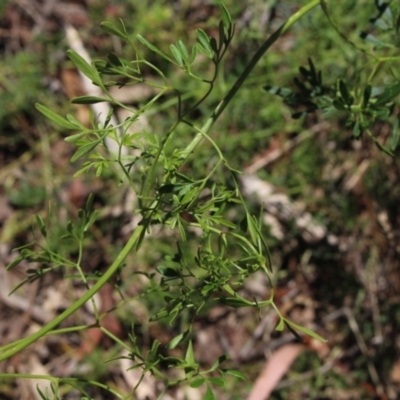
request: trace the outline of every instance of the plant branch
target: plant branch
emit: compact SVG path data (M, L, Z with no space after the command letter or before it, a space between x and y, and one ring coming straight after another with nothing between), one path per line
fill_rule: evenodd
M38 331L28 337L6 345L0 348L0 362L9 358L27 347L56 328L59 324L70 316L92 298L110 279L119 268L127 256L142 239L146 228L146 223L138 226L123 249L109 268L101 278L80 298L66 310L43 327ZM255 54L248 65L229 91L225 97L219 104L204 125L198 132L193 140L183 151L181 157L181 166L206 135L212 126L236 94L258 62L267 51L289 28L306 14L321 3L322 0L312 0L289 18L285 23L266 40ZM151 185L154 181L154 167L153 167L146 179L143 190L145 197L149 195ZM159 157L163 147L161 146L156 158L154 165Z
M253 56L250 62L224 98L218 105L212 114L201 129L201 133L200 131L182 153L182 165L190 155L208 132L213 125L239 90L259 61L273 44L300 19L306 14L321 3L321 0L313 0L303 7L289 18L288 18L286 22L282 24L280 28L273 33L261 46Z
M110 267L98 281L81 297L67 309L53 320L47 324L38 331L24 339L18 341L14 346L10 348L10 344L6 345L8 350L2 352L2 348L0 348L0 362L5 360L24 349L55 328L63 321L84 305L88 301L105 285L119 268L127 256L141 237L145 228L145 225L139 225L134 232L126 244Z

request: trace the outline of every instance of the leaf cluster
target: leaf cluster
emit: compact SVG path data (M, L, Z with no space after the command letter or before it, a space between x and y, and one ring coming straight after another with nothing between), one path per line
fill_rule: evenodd
M360 52L360 56L370 59L352 80L338 79L334 82L323 83L323 71L317 70L311 58L308 61L308 67L299 66L299 77L294 78L295 89L268 85L263 88L269 92L280 96L288 106L294 110L292 118L301 118L317 111L321 112L323 117L330 118L334 116L339 119L344 121L346 126L352 129L352 137L359 140L363 135L367 135L379 149L389 155L393 156L398 148L399 140L399 127L398 96L400 92L400 76L391 67L390 71L392 78L391 82L380 83L378 73L384 64L389 64L399 60L398 56L389 56L385 53L389 50L398 49L400 45L398 41L400 16L398 7L394 4L375 2L378 15L371 16L370 21L378 30L392 34L389 38L390 42L379 41L377 37L361 32L360 37L366 41L373 44L373 53L360 49L346 37L332 19L327 5L323 1L323 8L333 26L346 41ZM385 144L373 132L374 126L383 122L391 125L391 133ZM362 80L363 75L367 78Z

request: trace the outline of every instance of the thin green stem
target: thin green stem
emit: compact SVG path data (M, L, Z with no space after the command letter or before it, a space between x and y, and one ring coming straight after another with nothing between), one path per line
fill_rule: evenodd
M80 298L76 301L66 310L43 327L40 330L18 342L12 347L0 354L0 362L7 359L21 351L42 337L55 328L80 308L96 294L110 279L119 268L125 259L135 246L142 235L145 228L145 225L139 225L134 232L126 244L110 267L98 281ZM0 352L3 350L0 347Z
M200 131L182 153L182 165L205 136L227 106L234 97L261 58L262 58L269 48L294 24L306 14L321 3L321 0L313 0L294 14L276 31L264 42L254 55L250 62L224 98L219 104L201 129Z
M88 291L90 288L88 282L84 273L81 267L81 265L83 254L83 232L81 232L79 236L81 236L76 238L78 242L78 259L76 263L76 267L78 271L80 278ZM99 316L99 312L93 296L90 300L96 320L98 320Z
M330 0L321 0L320 3L323 11L329 22L333 28L342 39L356 49L356 50L364 53L370 57L375 58L373 59L377 59L380 58L373 53L372 53L367 50L360 47L348 38L348 35L341 31L339 27L332 18L328 9L328 1Z
M380 143L370 130L371 129L366 129L365 131L370 138L379 149L388 155L392 157L394 156L393 152L392 152Z
M131 347L129 346L113 334L107 329L101 326L98 328L106 335L115 342L118 343L121 348L125 348L125 350L130 351L131 351Z

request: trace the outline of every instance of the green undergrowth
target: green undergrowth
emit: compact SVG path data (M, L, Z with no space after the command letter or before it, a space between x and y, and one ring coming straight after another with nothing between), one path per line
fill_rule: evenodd
M196 330L206 328L208 316L215 307L239 308L250 305L261 314L273 294L270 287L265 289L266 298L245 287L246 280L256 271L263 271L266 285L287 288L295 281L299 289L317 303L314 310L317 331L345 350L357 344L345 320L325 329L320 319L351 301L367 342L375 335L365 284L353 264L374 258L395 266L392 241L387 242L388 232L377 234L371 221L379 212L387 212L390 226L396 226L398 162L398 113L399 73L395 67L397 60L399 20L396 35L384 27L389 17L380 2L352 1L306 14L264 55L210 130L205 123L248 64L259 47L299 6L298 2L252 1L245 6L230 0L224 3L237 26L234 36L224 10L214 2L193 7L190 2L95 2L88 10L90 23L78 30L105 81L116 78L122 87L130 81L127 76L116 77L105 70L105 59L117 66L120 60L145 60L138 75L159 90L164 85L161 70L170 89L147 110L152 94L126 104L113 103L114 108L142 109L151 126L133 141L128 136L124 144L142 152L138 159L110 159L103 147L92 159L96 137L70 138L83 128L66 114L76 115L62 88L54 89L59 68L69 68L74 64L93 78L93 71L72 53L57 65L52 60L68 47L59 32L33 38L33 46L47 51L33 51L29 47L9 52L0 63L0 154L0 175L4 178L1 190L12 210L12 216L4 222L1 237L13 249L25 246L21 257L43 265L23 271L26 284L37 280L45 286L65 278L72 294L78 279L87 290L102 281L110 265L124 255L110 282L114 287L117 299L114 312L123 328L122 338L117 340L108 331L109 348L99 348L84 361L91 374L77 374L79 388L97 399L108 390L93 389L91 382L79 385L79 378L110 384L114 391L113 372L101 360L118 358L118 347L125 347L133 359L163 383L167 392L183 381L204 389L206 399L219 398L244 398L263 365L257 362L257 368L215 355L214 362L196 363ZM310 136L255 173L293 201L302 203L305 211L337 238L335 242L307 243L293 220L282 221L284 240L271 237L270 228L261 222L262 204L240 196L239 173L260 158L291 143L307 131ZM299 356L287 378L294 381L276 392L273 399L288 399L303 389L309 398L329 398L329 389L350 390L371 381L364 353L349 357L357 369L348 376L340 370L329 368L322 377L318 373L324 361L310 350ZM206 54L199 54L192 69L201 79L193 78L178 61L184 51L174 60L170 44L179 49L179 39L189 48L197 41L196 28L209 36L217 37L222 12L227 53L219 61L213 89L202 102L209 85L202 80L214 79L214 65ZM289 330L298 341L300 332L323 338L279 313L281 295L273 305L278 313L275 338ZM382 323L393 329L398 325L395 306L382 307ZM85 188L74 201L70 185L79 168L85 171L77 177ZM370 165L353 188L345 185L366 159ZM69 138L63 148L65 162L50 157L63 139ZM391 358L387 346L375 352L373 362ZM134 215L142 217L136 237L128 227ZM128 188L136 190L140 204L132 211L134 200L126 200ZM208 135L191 149L196 133L193 125ZM249 337L259 323L257 317L247 320ZM34 108L36 102L40 111L59 125L46 121ZM303 260L308 253L308 270L301 271ZM60 392L67 392L68 382L60 382ZM389 372L390 362L381 362L382 368ZM96 312L96 325L101 325L102 317ZM132 240L131 249L125 253L127 240ZM115 211L123 203L128 212ZM250 378L244 385L242 372ZM391 3L394 17L399 10ZM93 130L104 133L94 122ZM84 98L76 103L95 102ZM11 392L11 385L0 391ZM343 330L340 340L334 335ZM25 245L37 242L39 247Z

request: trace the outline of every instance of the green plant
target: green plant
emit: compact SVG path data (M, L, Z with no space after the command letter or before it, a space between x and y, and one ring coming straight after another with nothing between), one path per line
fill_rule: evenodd
M327 83L323 82L323 72L316 68L310 57L307 67L299 67L300 77L294 78L295 90L281 87L265 86L266 90L282 97L287 105L294 109L293 118L300 118L316 111L322 111L322 117L330 118L334 117L344 119L346 126L352 129L354 139L361 139L363 135L367 135L379 149L392 157L396 151L399 143L399 131L400 117L396 108L396 98L400 93L400 77L392 65L400 59L397 53L400 43L400 11L398 6L383 2L375 1L376 13L370 20L377 34L370 33L371 29L360 32L359 38L369 44L368 46L354 42L343 32L341 28L333 19L327 1L322 1L321 5L323 10L332 26L345 42L356 50L357 58L357 69L351 80L338 79L334 82ZM384 144L373 131L375 126L383 122L389 123L392 131ZM387 76L391 76L390 82Z
M216 83L221 62L232 40L234 29L230 16L225 7L221 6L222 20L219 26L219 37L214 39L201 30L197 30L197 43L190 51L180 39L171 46L171 55L165 53L141 36L137 38L139 42L204 88L202 96L193 100L177 89L159 67L142 57L142 52L121 23L120 27L108 22L102 24L103 29L127 42L135 51L137 58L130 62L111 52L107 61L97 61L90 65L77 54L70 50L69 57L84 74L103 90L104 97L84 96L72 100L77 104L90 104L105 101L130 111L131 116L118 125L111 125L111 112L103 123L92 117L90 130L72 116L62 117L42 105L36 105L39 111L66 130L79 131L65 139L78 147L71 161L88 156L78 174L94 169L98 177L115 165L122 174L122 178L138 195L138 204L133 212L141 215L141 221L131 237L107 271L100 277L86 275L83 270L84 242L98 216L90 196L84 209L80 210L77 221L69 224L66 232L58 240L75 242L77 258L72 260L58 253L53 236L51 245L48 240L48 222L37 216L37 225L42 237L19 249L21 255L8 266L9 270L23 260L39 263L39 267L28 271L29 275L21 284L31 282L56 269L64 269L74 276L78 275L87 287L87 292L64 312L35 334L0 348L0 360L5 360L46 335L82 330L87 327L56 329L58 325L93 297L99 289L124 267L124 261L130 252L139 250L154 226L175 230L179 235L175 253L153 272L143 271L152 283L148 290L158 290L165 303L153 316L152 320L165 318L172 325L180 315L186 314L186 326L168 345L168 349L185 348L185 357L165 356L160 350L160 342L154 341L149 352L144 354L136 339L133 328L129 345L121 341L100 324L103 317L96 309L96 325L116 343L127 350L135 368L150 372L165 384L165 388L187 381L194 387L206 385L206 399L215 398L211 386L223 385L226 374L242 377L240 372L220 367L225 358L220 356L211 368L202 371L194 356L191 338L195 318L205 308L218 303L235 307L253 307L259 310L265 306L271 306L276 310L279 320L276 330L290 329L297 336L299 331L321 339L318 335L286 319L280 312L274 302L272 267L267 246L263 237L261 219L251 215L241 195L236 172L209 133L215 122L236 94L256 64L275 41L306 13L318 5L321 1L312 1L294 15L263 44L232 88L200 128L191 116L207 99ZM374 96L370 84L357 91L361 105L355 106L352 92L344 81L338 81L336 89L324 89L318 72L310 60L309 69L300 69L306 83L298 80L299 93L280 91L290 106L305 106L307 113L319 109L329 112L333 109L349 113L349 122L368 130L377 117L389 117L385 111L398 93L393 83ZM163 134L144 131L129 133L129 127L143 114L151 112L165 98L176 110L176 120ZM117 101L109 92L109 87L143 83L157 89L157 94L137 111ZM266 300L248 299L241 294L240 289L247 276L261 269L268 278L271 288L270 298ZM202 142L208 142L213 152L213 163L205 177L194 177L183 169ZM85 396L90 397L80 386L80 380L49 377L41 377L53 382L54 398L58 398L58 386L65 384L77 387ZM199 243L196 254L188 253L184 248L186 240L194 229L200 229ZM185 147L177 148L172 147L173 139L178 133L193 137ZM215 70L204 78L197 55L201 54ZM161 364L183 371L183 378L172 378L161 369ZM228 188L215 178L221 170L230 175L232 187ZM228 217L227 212L234 207L242 208L241 218L234 222ZM393 150L379 146L390 154L397 148L396 133L392 133ZM110 140L116 143L119 150L116 154L108 151ZM7 374L2 378L31 377L27 375ZM128 398L111 389L105 388L119 398ZM329 17L325 2L321 3ZM376 63L387 62L380 57ZM144 76L143 70L153 72Z

